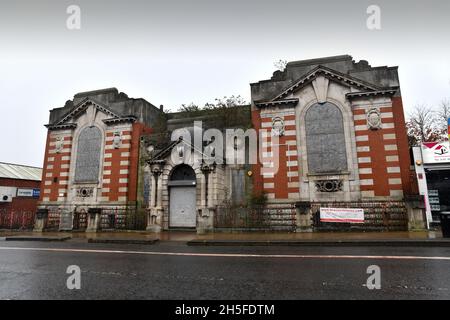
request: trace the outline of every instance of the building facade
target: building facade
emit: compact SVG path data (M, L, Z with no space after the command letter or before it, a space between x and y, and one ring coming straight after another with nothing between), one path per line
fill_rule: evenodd
M8 163L0 163L0 229L28 229L33 227L34 219L40 192L42 169L40 168Z
M258 186L267 193L272 203L283 202L305 202L309 205L314 203L319 206L329 202L337 202L345 206L353 202L370 205L377 202L403 202L406 196L418 192L413 189L415 177L411 164L397 67L371 67L367 61L356 62L349 55L288 63L284 72L275 72L271 79L252 84L252 109L255 126L259 128L272 127L277 120L284 128L279 141L279 167L276 173L271 172L272 135L267 135L262 145L268 156L257 169L260 173Z
M86 230L99 230L103 220L118 221L112 210L133 208L145 210L146 230L153 231L187 227L205 233L222 227L267 228L273 230L306 231L330 227L353 229L351 224L323 224L320 219L320 207L361 208L367 221L363 228L398 230L407 229L412 210L421 210L420 206L409 201L417 193L415 172L411 164L397 67L371 67L367 61L355 62L349 55L287 63L286 70L275 72L271 79L251 84L251 105L225 108L226 114L220 109L191 113L166 113L142 99L131 99L114 89L103 90L78 94L62 108L51 110L40 207L48 222L52 211L59 229L72 229L80 224L80 213L85 214ZM239 149L238 145L244 148L244 162L230 161L229 154ZM245 135L236 137L240 129ZM232 129L231 140L226 134ZM220 139L228 143L217 144Z
M424 197L426 210L427 224L430 226L440 224L440 213L450 213L450 146L448 141L443 142L434 142L424 143L419 147L413 147L415 169L417 176L419 188L419 193Z
M133 99L113 88L76 94L73 100L69 100L64 107L50 110L50 123L46 125L48 131L42 180L42 189L39 206L38 215L46 217L36 225L36 229L53 228L61 230L71 230L75 228L90 230L97 230L101 222L101 213L109 212L112 217L119 212L125 215L129 207L137 207L138 197L137 191L138 180L140 137L151 132L153 126L157 125L163 112L143 99Z

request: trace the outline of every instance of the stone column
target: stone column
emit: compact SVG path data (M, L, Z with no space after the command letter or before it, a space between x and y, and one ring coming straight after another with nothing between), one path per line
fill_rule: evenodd
M87 225L86 232L97 232L97 231L99 228L101 216L101 209L97 208L89 208L88 211L88 220Z
M427 229L426 211L423 196L420 195L416 196L405 196L405 204L408 216L408 230L412 231L425 230Z
M208 165L204 164L201 166L201 170L203 173L203 179L204 183L202 185L202 197L201 208L197 211L199 211L199 220L197 230L197 234L202 234L213 231L214 212L213 191L213 182L212 175L215 170L215 165Z
M152 208L156 206L155 200L156 198L156 180L154 174L152 174L151 177L151 189L150 200L149 207Z
M200 203L201 207L200 209L202 209L206 207L207 206L206 201L206 182L206 178L205 174L201 176L201 182L200 187L201 199Z
M161 232L162 202L162 164L156 164L152 166L151 170L152 174L152 183L151 192L150 207L148 211L147 226L146 230L152 232Z
M208 186L208 190L207 207L208 209L212 209L213 208L214 198L214 194L213 189L214 191L213 184L213 172L211 171L207 176Z
M158 182L157 185L157 199L156 206L158 209L162 209L162 183L163 178L162 175L162 171L163 170L159 171L156 178Z
M44 231L47 222L48 216L48 209L38 209L36 213L35 223L33 231L38 232L40 232Z
M299 202L297 203L296 204L296 232L312 232L312 225L311 204L308 202Z

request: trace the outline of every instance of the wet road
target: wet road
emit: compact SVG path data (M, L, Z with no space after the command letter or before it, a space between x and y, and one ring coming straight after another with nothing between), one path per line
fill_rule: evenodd
M0 299L450 299L450 248L388 248L286 247L189 247L180 242L162 242L155 245L120 245L90 244L74 241L61 243L17 242L0 241ZM66 281L69 276L66 272L68 265L78 265L81 270L81 290L67 290ZM368 277L367 268L371 265L378 265L381 270L381 290L369 290L365 285Z

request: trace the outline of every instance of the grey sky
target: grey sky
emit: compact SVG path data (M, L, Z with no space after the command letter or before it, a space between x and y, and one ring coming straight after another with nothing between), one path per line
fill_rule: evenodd
M48 120L48 109L60 107L77 92L110 87L115 87L133 97L142 97L154 104L175 110L183 103L204 103L226 95L240 95L249 101L249 83L269 78L274 70L273 64L277 59L297 60L350 53L356 60L368 60L371 65L398 65L405 107L420 103L436 104L442 99L450 96L450 1L387 1L383 0L305 1L283 0L279 1L243 0L220 1L212 0L119 1L103 0L8 1L0 0L0 132L3 138L0 161L42 166L46 132L43 126ZM381 7L382 28L379 32L366 29L366 8L374 3ZM81 30L67 30L66 25L66 8L73 3L81 7Z

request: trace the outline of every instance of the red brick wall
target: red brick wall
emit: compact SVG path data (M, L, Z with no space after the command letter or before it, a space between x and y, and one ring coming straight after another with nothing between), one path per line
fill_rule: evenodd
M253 193L255 196L259 195L264 191L263 186L263 179L261 173L261 164L258 159L257 163L252 165L253 179ZM252 110L252 119L253 127L258 133L261 127L260 111L258 110ZM258 147L259 149L259 145L258 143ZM259 135L258 138L259 140Z
M105 154L103 172L103 189L102 196L105 201L137 201L137 190L138 178L140 138L142 134L149 133L151 130L141 123L134 123L131 130L125 130L121 131L122 137L127 137L121 140L121 147L117 149L110 148L113 144L112 138L115 133L111 131L106 134L107 139L106 143Z
M106 138L107 138L105 151L104 152L103 181L103 188L109 191L102 191L102 197L107 197L108 201L119 201L126 198L128 191L130 160L131 138L128 137L133 133L129 130L119 131L123 137L120 148L116 149L111 148L113 144L112 136L113 138L115 132L106 132Z
M137 192L139 169L139 163L140 139L143 134L151 133L151 129L146 127L143 123L134 123L133 126L131 147L130 164L129 191L128 189L128 201L137 201Z
M39 201L43 201L43 192L45 185L44 186L46 178L45 180L46 174L50 172L46 169L48 164L48 158L50 139L50 132L47 132L47 135L45 149L43 167L41 180L40 191L41 189Z
M13 197L12 202L0 203L0 212L6 211L7 212L13 211L18 212L35 212L36 210L39 199L35 198L27 197ZM14 179L0 178L0 186L12 187L23 188L27 188L40 189L41 181L22 180Z
M418 194L418 188L417 177L415 173L411 171L411 160L406 128L403 105L401 97L394 97L392 103L394 117L397 121L396 130L397 139L398 143L399 151L401 174L403 185L403 189L406 194Z
M72 143L72 138L70 134L66 134L62 135L63 139L63 149L60 153L56 153L55 143L57 138L52 136L50 131L47 136L46 150L45 154L41 190L41 201L57 201L60 193L64 195L61 197L67 197L67 186L69 178L70 162ZM64 192L59 192L60 190L64 190Z
M368 110L364 108L353 109L355 129L358 162L361 184L361 191L371 192L375 196L389 197L398 194L403 190L402 177L400 170L400 160L399 151L401 150L398 142L402 135L407 134L398 129L400 121L394 117L392 106L380 107L382 118L382 129L378 130L371 130L367 128L366 114Z
M262 140L261 149L259 153L260 157L258 160L258 164L253 166L254 176L254 188L256 195L262 191L267 194L269 199L288 199L290 194L295 194L297 198L299 191L299 178L298 174L299 166L298 156L297 152L296 133L297 128L295 116L292 112L280 112L279 114L267 115L261 115L260 110L253 110L252 115L254 128L260 132L265 132L263 136L259 133L258 137ZM285 123L285 135L275 138L271 135L272 116L280 117ZM270 163L274 163L274 167L267 167Z

